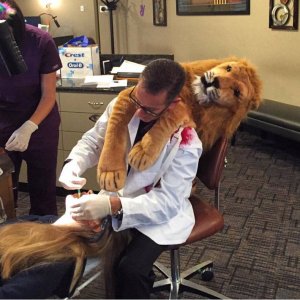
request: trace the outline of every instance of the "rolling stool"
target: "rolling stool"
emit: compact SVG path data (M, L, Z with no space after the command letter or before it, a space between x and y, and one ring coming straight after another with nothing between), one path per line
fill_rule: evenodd
M191 233L186 242L180 245L172 245L168 247L170 251L171 269L168 269L158 262L155 262L154 266L159 272L163 274L166 278L154 283L153 292L166 290L170 290L170 294L169 299L178 299L178 296L181 292L186 291L209 298L228 299L227 297L204 286L187 280L195 274L200 272L203 280L211 280L213 276L212 268L213 264L211 260L203 262L183 272L180 272L180 259L179 250L181 246L188 245L206 238L220 231L224 225L224 221L223 217L217 208L219 208L219 198L220 180L222 172L226 162L226 156L228 144L227 138L221 137L213 146L210 150L201 156L198 167L197 176L204 184L208 188L215 191L215 207L201 200L193 194L190 198L195 217L195 224Z

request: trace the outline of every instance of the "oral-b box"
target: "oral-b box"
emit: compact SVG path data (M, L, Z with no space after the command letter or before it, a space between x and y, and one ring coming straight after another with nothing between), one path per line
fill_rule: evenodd
M63 67L61 69L61 78L84 78L89 75L100 75L100 64L99 47L96 45L90 45L86 47L75 47L71 46L67 47L59 47L58 49L60 58L62 62Z

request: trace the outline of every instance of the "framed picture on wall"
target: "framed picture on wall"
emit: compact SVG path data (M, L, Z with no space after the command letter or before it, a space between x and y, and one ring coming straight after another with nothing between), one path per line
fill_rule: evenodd
M269 11L269 28L275 29L288 30L297 30L298 28L298 4L299 0L270 0Z
M153 24L156 26L167 26L167 13L166 0L152 0L153 2Z
M176 0L176 11L177 15L246 15L250 14L250 0Z

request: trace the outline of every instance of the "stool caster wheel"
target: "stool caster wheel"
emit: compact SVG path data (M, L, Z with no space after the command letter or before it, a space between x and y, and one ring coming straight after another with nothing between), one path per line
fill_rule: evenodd
M214 275L213 268L211 267L206 267L206 268L199 270L200 276L201 274L201 279L204 281L209 281L213 279Z

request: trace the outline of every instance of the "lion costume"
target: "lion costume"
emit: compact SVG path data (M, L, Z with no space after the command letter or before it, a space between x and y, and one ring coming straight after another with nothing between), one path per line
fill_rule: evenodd
M131 150L129 154L129 162L132 167L141 170L145 169L153 164L157 158L163 146L174 132L181 126L195 128L203 144L204 151L208 150L220 136L231 137L249 110L257 108L261 101L261 83L255 70L251 64L245 60L234 58L229 58L221 60L205 60L182 64L186 72L186 82L180 94L181 99L172 110L167 110L157 121L148 133ZM90 238L94 231L85 228L81 230L75 227L59 224L55 226L47 224L23 223L3 226L0 230L0 261L2 278L7 279L20 271L47 262L62 260L73 258L79 271L83 257L96 254L102 256L104 264L105 282L109 292L113 287L113 275L111 271L114 261L126 246L129 239L127 231L115 232L111 229L110 223L99 243L91 242ZM130 101L128 96L132 88L129 88L121 92L114 107L108 126L104 145L98 167L98 177L101 188L113 191L118 190L123 187L126 177L126 151L128 134L127 125L136 110L135 105ZM111 157L112 148L114 153L119 155ZM75 272L74 278L79 274Z
M170 137L180 126L187 127L195 127L206 152L220 136L231 137L238 127L241 121L250 109L256 109L261 101L261 83L253 66L248 61L232 57L221 60L203 60L182 64L186 72L186 79L185 84L180 94L181 101L171 110L167 110L157 121L148 133L129 152L128 162L134 168L141 171L151 166L157 159L163 147ZM126 153L128 137L127 125L132 117L136 110L135 104L130 101L129 97L132 87L120 92L109 121L104 145L98 165L98 181L101 189L112 191L120 190L124 186L126 178Z

